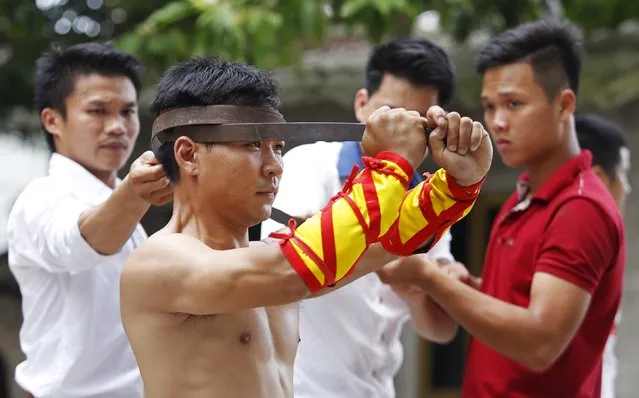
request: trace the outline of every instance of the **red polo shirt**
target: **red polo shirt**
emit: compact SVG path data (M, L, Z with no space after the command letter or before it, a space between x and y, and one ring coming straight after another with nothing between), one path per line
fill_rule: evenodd
M621 299L623 269L625 261L625 240L622 220L613 198L591 169L591 153L584 150L580 155L569 160L558 170L530 197L526 198L526 176L522 174L518 191L504 204L494 222L486 254L482 289L484 293L509 303L524 307L529 307L532 278L536 272L545 272L583 288L592 295L590 307L577 333L559 359L545 372L535 372L489 348L476 339L471 339L462 393L462 397L506 397L573 398L600 397L602 354Z

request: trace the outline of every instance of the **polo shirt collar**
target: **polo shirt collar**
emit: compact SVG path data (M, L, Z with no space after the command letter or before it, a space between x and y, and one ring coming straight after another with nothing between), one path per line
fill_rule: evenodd
M548 202L560 192L564 188L572 182L577 175L586 170L592 167L592 153L588 150L582 150L580 154L570 159L566 162L547 179L532 196L532 199L537 199ZM529 178L526 173L522 173L518 180L518 185L519 201L524 200L529 188Z

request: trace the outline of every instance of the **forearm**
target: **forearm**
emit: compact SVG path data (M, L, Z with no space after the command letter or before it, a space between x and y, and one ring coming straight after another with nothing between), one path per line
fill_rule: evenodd
M412 173L412 166L404 159L392 153L379 153L376 158L363 158L365 169L358 173L354 170L340 193L333 197L327 206L319 213L310 218L297 228L293 226L289 234L271 235L282 239L281 248L291 265L296 269L311 291L315 293L326 288L335 287L340 281L351 277L370 246L380 241L397 218L397 212ZM366 260L365 265L357 271L360 276L367 271L381 267L384 261L366 266Z
M314 297L321 296L334 290L342 287L369 273L371 273L379 270L388 263L398 258L399 256L389 253L381 244L377 243L370 246L366 252L362 256L352 273L336 283L334 287L321 290L311 295L310 297Z
M417 302L408 302L411 318L412 326L416 333L426 340L442 344L449 343L455 337L458 327L457 322L438 305L432 298L428 296Z
M483 180L472 186L461 186L441 168L440 170L426 180L408 192L401 205L398 217L394 225L382 241L387 250L402 255L408 255L423 247L428 243L427 249L422 251L428 251L445 235L450 227L470 212L479 193Z
M107 255L117 253L130 237L139 222L148 209L150 205L136 194L129 185L128 176L116 187L108 199L98 206L83 212L78 219L78 225L82 236L93 249L100 254Z
M540 370L548 366L557 354L551 353L552 331L545 330L542 321L529 309L510 304L489 296L441 273L434 273L426 280L420 281L442 308L473 336L496 351L534 370Z

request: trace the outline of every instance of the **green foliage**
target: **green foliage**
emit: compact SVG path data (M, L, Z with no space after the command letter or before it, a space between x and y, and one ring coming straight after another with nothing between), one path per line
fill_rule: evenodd
M129 30L144 20L151 12L166 0L129 1L125 0L107 0L97 9L90 8L87 3L97 3L85 0L50 1L20 0L0 0L0 93L0 114L5 114L15 106L25 106L29 108L32 104L34 63L42 52L55 47L64 47L79 42L91 40L111 40ZM92 37L82 32L78 33L70 26L72 22L82 16L86 17L100 24L100 32ZM68 19L70 32L64 34L55 33L55 23L62 19ZM38 8L37 3L55 5L46 9Z
M69 0L2 0L0 7L0 90L0 112L6 112L16 105L30 106L32 99L32 80L34 62L41 53L52 46L65 46L85 40L114 40L120 48L136 53L146 65L146 84L153 83L168 66L194 56L216 56L243 61L265 68L299 65L304 51L340 41L354 35L378 42L389 37L405 36L411 33L416 16L423 11L433 10L439 14L441 27L461 43L479 29L494 33L522 22L548 16L557 4L567 18L576 22L588 32L601 28L614 28L627 19L639 17L639 1L633 0L350 0ZM100 33L95 38L75 31L69 25L81 15L100 24ZM55 24L66 18L68 33L56 34Z
M423 8L420 0L337 0L329 1L307 0L177 0L169 3L154 12L141 24L120 40L121 47L137 54L145 61L161 69L191 56L207 56L214 55L247 62L262 67L271 67L296 64L303 50L319 46L326 42L332 32L331 27L337 23L352 30L363 26L371 38L376 41L387 35L407 34L410 30L411 22Z

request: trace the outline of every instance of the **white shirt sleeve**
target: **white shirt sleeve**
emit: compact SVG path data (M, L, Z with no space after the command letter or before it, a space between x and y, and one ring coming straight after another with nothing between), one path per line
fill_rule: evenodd
M10 216L8 225L9 251L14 263L18 265L39 266L52 273L67 272L74 274L90 269L108 260L117 253L108 256L102 255L94 250L81 235L78 223L79 215L90 207L71 196L64 196L46 197L39 190L27 188L16 202Z
M339 190L339 181L336 168L339 146L334 143L315 143L294 148L283 156L284 170L277 195L272 206L294 217L308 217L317 213L327 204L329 199ZM270 233L285 227L285 226L270 219L262 223L261 232L262 239L267 237Z

